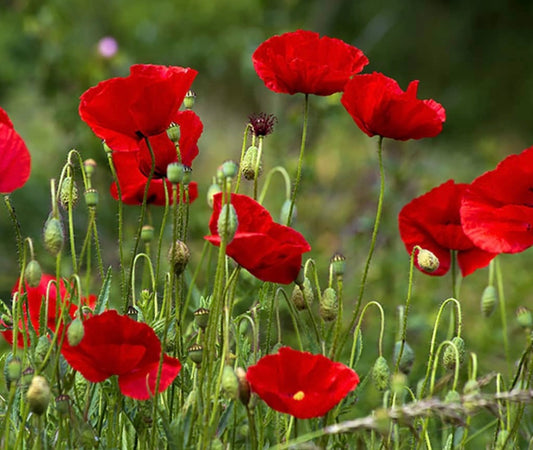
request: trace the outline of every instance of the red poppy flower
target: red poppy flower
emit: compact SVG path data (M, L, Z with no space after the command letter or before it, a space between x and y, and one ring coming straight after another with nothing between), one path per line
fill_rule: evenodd
M31 158L28 150L23 140L14 129L13 125L6 112L0 107L0 193L9 193L23 186L29 178L31 166Z
M260 280L284 284L289 284L295 280L301 268L302 254L311 250L310 246L301 234L289 227L275 223L267 210L253 199L244 195L231 194L231 202L236 211L238 220L238 226L233 239L226 248L226 254ZM214 195L213 213L210 220L209 227L212 235L204 237L210 242L217 246L221 245L217 229L217 223L221 208L222 193Z
M113 78L102 82L86 91L81 97L79 109L80 116L91 128L96 135L104 140L113 151L139 151L139 162L141 170L148 176L151 166L151 156L144 138L150 141L155 157L155 177L165 177L167 164L177 161L178 157L175 145L165 133L171 124L176 123L180 129L180 158L183 163L190 166L194 158L198 153L197 141L202 131L202 123L193 111L179 111L181 104L197 73L195 70L189 68L148 65L131 65L129 77Z
M138 152L113 152L112 156L120 186L122 200L125 204L132 205L142 205L145 188L148 178L139 168L138 161ZM161 206L165 206L165 188L164 183L166 183L169 200L170 205L172 202L172 184L166 179L151 179L147 199L147 203ZM191 203L198 197L198 190L196 181L189 184L189 202ZM113 182L110 191L112 196L118 200L118 190L115 182ZM185 192L182 197L185 202ZM180 197L178 192L178 199Z
M94 316L84 321L84 335L80 343L73 347L65 340L61 351L68 363L88 380L94 383L100 382L114 375L118 375L119 388L124 395L141 400L149 399L155 391L161 353L161 344L153 329L145 323L138 322L126 316L119 315L116 311L110 310L98 315ZM159 392L166 390L178 374L181 368L179 360L164 354L159 387Z
M302 93L320 95L329 95L342 91L347 81L355 74L361 71L368 64L368 60L361 50L338 39L322 36L312 31L298 30L269 38L258 47L252 56L253 65L258 75L269 89L278 93Z
M468 237L478 246L484 250L499 253L514 253L523 251L533 245L533 146L519 154L511 155L502 160L494 170L485 173L474 180L466 191L464 195L460 211L463 228Z
M59 283L59 293L61 302L57 303L57 288L54 282L56 279L53 275L43 274L38 287L31 287L25 282L20 296L15 298L19 301L23 298L22 294L26 293L27 302L22 304L23 319L19 321L19 326L17 334L17 345L23 348L24 342L22 332L24 328L28 334L28 314L32 326L38 336L39 334L40 315L42 303L48 298L47 323L47 328L53 332L56 330L60 315L60 311L61 303L64 302L69 316L73 319L78 308L75 304L71 303L69 293L62 279ZM96 296L92 295L87 298L82 298L82 303L92 308L96 301ZM13 342L13 333L12 329L6 329L1 333L10 344ZM20 285L20 280L18 280L12 291L12 295L19 291ZM29 339L27 343L29 346Z
M264 356L255 365L248 368L246 376L252 390L272 408L277 411L290 414L301 419L305 419L323 416L344 398L348 393L356 388L359 383L359 377L355 371L341 363L334 362L324 356L294 350L288 347L282 347L277 354Z
M419 81L412 81L404 93L396 81L380 73L371 74L356 75L346 84L341 102L360 129L370 137L377 135L398 140L419 139L426 137L434 137L442 131L442 125L445 120L445 111L443 107L433 100L420 100L416 98Z
M434 253L439 260L439 267L431 275L443 275L448 272L451 262L451 250L457 250L457 261L463 276L467 276L479 268L485 267L497 254L484 251L476 246L463 231L459 212L462 197L468 186L467 184L456 184L452 179L425 194L413 200L402 208L399 215L399 227L401 237L409 254L411 253L415 245ZM417 264L418 269L422 270Z

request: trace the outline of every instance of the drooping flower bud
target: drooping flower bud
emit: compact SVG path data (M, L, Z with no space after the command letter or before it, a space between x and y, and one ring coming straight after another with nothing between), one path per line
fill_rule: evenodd
M168 254L168 258L171 265L176 276L178 276L182 274L189 261L190 257L190 251L187 245L181 240L177 240L170 248Z
M73 347L77 346L80 343L84 336L85 331L83 323L79 317L76 317L70 324L67 330L67 337L69 345Z
M523 306L521 306L517 308L516 313L516 319L518 323L522 328L527 329L531 329L533 326L533 319L531 311L527 308Z
M390 370L386 360L383 356L379 356L374 364L372 371L372 377L375 387L380 391L384 391L389 388L390 376Z
M64 231L62 223L60 219L51 214L45 223L43 232L44 246L53 256L57 256L63 248L64 238Z
M251 395L249 382L246 377L246 371L242 367L238 367L234 370L237 377L239 385L239 398L242 403L247 406L250 400L250 395Z
M26 396L29 403L30 409L34 414L41 415L45 412L47 408L50 401L50 388L47 380L42 376L38 375L34 376L32 380L28 390Z
M456 363L456 353L452 345L449 345L445 348L442 361L445 368L449 370L454 370ZM457 350L458 356L458 360L460 366L464 361L466 351L465 350L465 342L461 337L455 336L452 340L452 342L455 346Z
M229 365L225 365L223 369L221 384L222 389L229 399L237 399L239 394L239 383L237 377L233 368Z
M203 348L202 345L198 344L193 344L187 350L189 358L196 364L199 365L201 364L203 352Z
M167 165L167 177L170 182L174 184L180 184L184 179L185 171L185 167L183 164L174 162Z
M292 200L289 199L285 200L282 206L280 216L280 224L285 225L289 222L289 216L291 201ZM291 224L297 216L297 209L295 204L293 207L291 220L290 221Z
M424 249L419 249L417 256L417 262L419 267L426 272L431 273L437 270L440 264L438 259L435 254L428 250Z
M71 176L68 176L63 179L60 190L59 197L60 202L62 206L66 209L70 206L74 206L78 199L78 190L75 182Z
M408 374L411 370L412 366L414 362L415 355L413 350L409 344L405 341L402 355L400 359L399 368L403 373ZM396 340L394 348L393 357L394 361L397 361L399 354L402 342Z
M250 146L246 151L242 163L242 173L244 177L248 180L254 180L256 176L255 170L257 166L257 176L259 177L262 172L262 165L261 161L258 161L259 157L259 149L255 146Z
M189 90L186 95L183 102L185 108L188 109L192 109L195 103L196 98L196 94L194 91L190 90Z
M198 327L204 331L208 324L209 314L209 310L203 307L198 309L193 313L195 322Z
M93 188L90 188L86 190L84 194L85 202L88 207L93 208L97 206L99 201L99 195L97 190Z
M321 318L325 321L332 321L337 318L338 310L338 302L337 295L334 289L329 287L324 290L320 303L319 312Z
M22 364L20 359L11 353L10 352L6 359L4 367L4 374L7 386L9 389L11 382L16 382L20 379L22 372Z
M144 243L148 243L152 241L154 237L154 227L150 225L144 225L141 230L141 239Z
M209 187L207 193L206 198L207 196L207 202L210 208L214 207L213 206L214 199L213 198L215 194L222 192L222 190L219 184L214 181Z
M238 217L235 209L233 205L231 203L222 205L218 219L217 224L217 231L219 236L222 241L228 244L232 241L238 227Z
M40 264L36 260L32 259L26 267L24 274L24 278L30 287L36 288L40 283L42 275L42 270Z
M304 295L301 289L298 285L295 285L293 289L291 297L291 301L297 310L301 311L306 309L307 305L304 298Z
M497 293L496 288L492 285L488 285L484 290L482 294L481 301L481 309L483 316L488 317L492 314L496 305L497 301Z
M50 348L50 341L48 336L43 335L38 338L37 344L34 351L34 360L39 366L42 365Z

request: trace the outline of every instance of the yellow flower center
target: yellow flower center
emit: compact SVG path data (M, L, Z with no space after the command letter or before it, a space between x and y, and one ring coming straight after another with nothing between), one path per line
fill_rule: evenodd
M305 393L303 391L299 391L293 395L293 399L299 401L301 400L305 397Z

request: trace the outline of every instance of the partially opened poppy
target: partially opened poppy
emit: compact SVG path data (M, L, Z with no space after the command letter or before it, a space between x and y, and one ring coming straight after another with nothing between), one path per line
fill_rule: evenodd
M439 267L433 272L424 272L433 275L443 275L448 272L451 262L451 251L455 250L457 254L457 261L463 276L467 276L479 268L485 267L497 255L481 249L472 242L462 229L459 210L463 195L468 185L449 180L425 194L414 199L402 208L399 214L399 230L407 251L410 255L416 245L432 252L439 259ZM419 269L424 271L418 264L415 257L415 263Z
M115 152L122 151L139 151L139 167L146 176L151 172L152 158L145 140L149 140L154 153L156 178L165 176L167 164L179 160L183 163L190 166L194 158L198 153L197 141L202 131L202 123L193 111L178 111L197 73L194 69L141 64L131 66L129 76L109 79L88 90L81 96L79 110L80 116L91 128L95 134L106 142L107 146ZM177 124L180 129L179 156L175 145L167 135L167 129L173 124Z
M124 395L141 400L149 399L155 392L159 370L161 351L161 343L152 328L144 323L138 322L126 316L120 315L115 310L110 310L83 321L84 333L82 340L78 345L72 347L66 339L61 352L69 364L91 382L98 383L114 375L118 376L119 388ZM164 354L158 392L162 392L167 389L179 373L181 366L179 360Z
M138 152L113 152L112 157L120 187L121 200L126 204L131 205L141 205L143 200L146 184L149 178L140 170L138 162ZM147 197L147 203L162 206L166 205L165 182L169 201L169 205L173 203L172 192L172 184L166 179L151 179ZM198 197L198 188L196 182L190 182L189 187L188 201L191 203ZM118 191L116 182L113 182L110 190L113 197L118 200ZM180 195L178 191L178 199L181 201L186 201L185 194Z
M38 287L31 287L25 282L22 288L19 279L11 291L13 295L21 290L20 295L14 296L15 301L22 301L24 293L26 296L26 300L22 305L22 318L19 322L17 333L17 344L20 348L24 346L23 329L27 337L27 344L29 344L29 322L37 335L39 335L40 316L43 302L48 302L48 310L44 309L47 315L46 324L47 328L53 332L57 329L58 323L60 316L60 308L65 306L67 314L70 318L74 318L78 307L71 301L69 292L61 279L57 287L54 276L47 274L43 274ZM13 327L4 329L1 333L10 344L13 342ZM93 295L81 299L81 303L90 307L93 307L96 301L96 297ZM59 291L60 301L57 301L57 294Z
M368 60L361 50L338 39L325 36L321 37L315 32L303 30L299 30L268 38L255 51L252 56L253 65L258 75L269 89L278 93L287 93L291 94L300 93L320 95L330 95L337 92L341 92L349 78L360 71L368 64Z
M23 186L29 178L31 167L31 157L24 141L14 129L13 125L6 112L0 107L0 193L7 194Z
M275 223L267 210L253 199L247 196L238 194L231 194L231 202L237 214L238 226L233 239L226 248L226 254L260 280L284 284L289 284L295 280L301 268L302 254L311 250L310 246L303 236L292 228ZM221 209L222 193L214 195L213 211L209 225L212 235L204 237L215 246L220 246L220 239L217 228L218 219Z
M514 253L523 251L533 245L533 146L519 154L511 155L502 160L494 170L485 173L474 180L464 194L460 211L463 228L467 236L478 246L484 250L499 253Z
M442 130L443 123L446 117L444 108L438 103L433 100L417 100L418 81L412 81L404 93L396 81L380 73L375 72L371 74L356 75L346 84L341 102L361 130L370 137L377 135L398 140L418 139L437 136Z
M290 414L301 419L305 419L323 416L359 385L359 377L355 371L341 363L332 361L324 356L294 350L288 347L281 347L277 354L267 355L262 358L254 365L248 368L246 376L252 390L272 408L277 411Z

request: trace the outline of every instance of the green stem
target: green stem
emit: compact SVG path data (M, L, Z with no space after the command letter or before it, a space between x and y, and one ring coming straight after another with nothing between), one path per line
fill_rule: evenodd
M507 366L510 373L512 367L509 348L508 335L507 325L506 306L502 274L499 259L495 259L495 267L496 277L498 292L500 311L501 318L504 349L506 357Z
M22 259L23 240L22 237L21 227L16 215L15 211L10 201L9 195L4 195L4 202L7 208L12 222L14 227L16 238L18 261L19 267L21 267Z
M287 219L287 226L290 226L292 218L295 202L299 187L301 179L301 174L305 149L307 134L308 123L309 109L309 95L305 93L304 110L304 117L300 151L297 170L296 178L294 188L292 193L291 202Z

